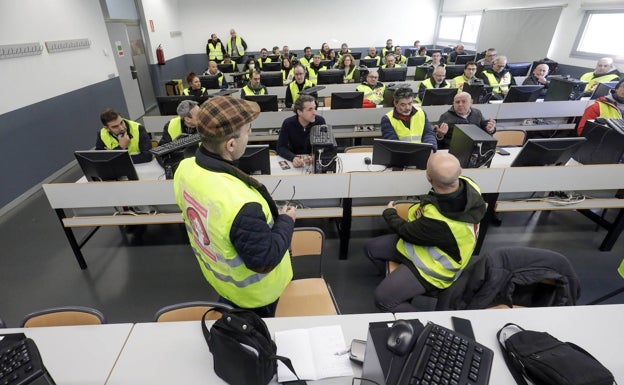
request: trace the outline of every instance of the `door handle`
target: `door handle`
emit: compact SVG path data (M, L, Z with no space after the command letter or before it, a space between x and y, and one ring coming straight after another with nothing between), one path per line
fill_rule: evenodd
M130 72L132 79L136 80L138 76L135 66L130 66Z

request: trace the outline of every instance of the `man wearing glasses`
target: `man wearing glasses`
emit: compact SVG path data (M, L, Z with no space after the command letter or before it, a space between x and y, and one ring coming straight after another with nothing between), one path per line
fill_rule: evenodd
M497 56L497 52L495 48L488 48L485 53L485 57L477 61L478 70L478 74L486 69L487 69L491 68L494 62L494 60Z
M152 155L149 151L151 147L151 141L145 127L134 121L123 119L119 113L109 108L102 112L100 118L103 125L97 136L95 150L128 150L134 164L152 161Z
M357 87L357 91L364 93L364 98L377 105L383 102L385 87L382 82L378 82L379 76L377 71L370 71L367 75L365 81Z
M285 101L285 105L287 108L291 108L293 104L297 99L299 97L299 93L304 89L313 87L314 85L311 80L306 79L307 70L300 64L294 67L294 81L291 82L286 89Z
M383 139L396 140L411 142L429 143L432 144L434 150L437 149L437 142L435 134L431 125L424 111L413 107L414 93L410 88L405 87L397 89L394 94L394 109L382 117L381 122L381 130Z

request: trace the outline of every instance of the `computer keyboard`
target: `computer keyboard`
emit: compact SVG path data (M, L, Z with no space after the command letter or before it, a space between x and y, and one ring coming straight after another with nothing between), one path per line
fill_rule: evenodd
M623 135L624 135L624 119L606 119L606 123L609 127Z
M0 384L5 385L50 385L55 384L44 367L37 347L32 339L26 337L22 334L8 334L0 337L4 337L0 342Z
M151 153L156 156L162 156L178 150L182 150L189 146L197 144L201 141L200 135L196 133L191 135L181 136L174 140L170 142L154 148L150 149Z
M311 128L310 135L310 143L314 149L314 147L333 147L337 146L331 127L327 125L316 125Z
M494 352L488 348L449 329L433 323L429 322L418 338L413 352L421 352L418 354L414 354L405 365L404 370L398 382L399 385L439 385L443 384L454 385L488 385Z

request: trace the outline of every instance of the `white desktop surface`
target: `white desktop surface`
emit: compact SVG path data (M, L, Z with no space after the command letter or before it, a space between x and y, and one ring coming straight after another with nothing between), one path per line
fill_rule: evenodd
M142 323L136 324L116 365L107 384L114 385L141 384L183 384L187 385L226 384L214 373L212 356L202 333L200 323L196 321L187 322L153 323ZM388 321L395 320L391 313L370 314L308 317L289 317L265 319L273 339L275 331L341 324L347 347L354 338L366 340L369 322ZM351 384L351 378L341 377L313 382L317 384ZM362 368L354 364L354 373L360 374ZM270 384L277 384L275 377Z
M126 323L124 324L113 324L82 326L70 326L12 329L0 329L0 334L17 333L23 333L34 340L39 350L45 366L56 383L60 385L80 385L105 384L108 377L132 329L133 324Z
M451 316L466 318L471 320L476 340L494 351L494 361L489 383L495 385L515 385L516 383L507 368L496 338L496 332L507 323L515 323L527 330L544 331L549 333L559 340L573 342L586 350L612 372L619 384L624 378L624 362L621 351L624 341L622 330L624 323L624 305L604 305L534 308L499 309L462 311L449 311L418 313L396 313L397 319L410 319L417 318L424 324L430 321L452 329Z

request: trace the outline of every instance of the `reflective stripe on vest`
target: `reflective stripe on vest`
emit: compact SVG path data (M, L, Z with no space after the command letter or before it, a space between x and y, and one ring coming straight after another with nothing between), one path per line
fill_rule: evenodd
M127 150L130 155L135 155L140 153L139 141L140 141L139 123L129 120L124 119L127 129L132 137L130 140ZM100 131L100 137L104 144L107 149L112 150L119 147L119 143L117 139L105 128L107 127L102 127Z
M209 59L211 60L215 60L220 61L224 58L223 57L222 45L220 41L214 46L212 41L211 40L208 44L209 48Z
M364 98L365 98L376 104L382 103L384 97L384 93L385 87L383 86L374 88L367 84L362 83L355 89L358 91L364 93Z
M600 117L607 119L622 119L622 115L620 111L609 103L602 102L598 102L599 104L600 113Z
M589 92L596 83L603 82L618 81L618 74L606 74L594 77L594 72L590 72L582 75L579 80L586 82L588 83L583 91Z
M268 273L258 273L248 269L231 242L230 235L232 224L242 207L251 202L256 202L261 206L268 225L272 228L273 220L268 203L264 200L259 192L230 174L209 171L197 165L194 158L188 158L181 162L174 177L174 189L176 201L182 212L187 229L190 242L204 276L220 295L241 307L254 308L266 305L277 300L284 289L293 277L289 254L287 250L278 265Z
M289 84L289 88L291 92L292 100L293 104L294 104L298 97L300 90L299 92L298 84L294 81ZM309 88L314 86L314 85L310 80L306 79L304 82L303 89Z
M185 88L183 91L183 95L190 95L190 91L189 88ZM204 94L206 93L206 89L205 87L201 87L201 93Z
M409 128L406 127L402 120L393 117L394 109L386 114L400 141L415 142L421 142L425 123L425 114L422 109L417 109L415 114L411 116Z
M493 92L497 93L501 93L503 91L508 91L511 80L511 74L508 72L501 77L500 82L496 79L495 75L489 71L484 71L483 74L488 78L489 85L493 87Z

